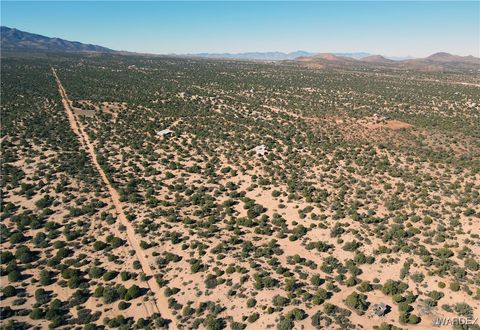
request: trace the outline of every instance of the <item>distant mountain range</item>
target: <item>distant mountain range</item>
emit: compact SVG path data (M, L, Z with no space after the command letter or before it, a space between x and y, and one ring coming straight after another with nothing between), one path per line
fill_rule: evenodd
M211 58L226 59L256 60L267 60L271 61L286 60L291 60L295 59L299 57L309 57L314 56L320 54L320 53L304 51L297 51L288 53L280 52L256 52L234 53L202 53L188 54L184 56L191 56ZM365 52L335 52L334 55L339 56L348 57L356 59L362 59L366 57L372 56L373 54ZM391 60L399 60L412 59L412 57L393 57L387 56L385 57Z
M439 52L425 58L399 60L395 61L379 55L372 55L356 59L352 57L342 56L330 53L322 53L311 56L303 56L295 59L294 62L306 66L316 68L384 68L410 70L432 71L453 70L465 70L480 71L480 58L469 56L458 56L443 52Z
M52 38L22 31L12 28L2 26L0 27L1 41L1 47L2 51L14 51L18 52L25 51L29 51L72 52L95 52L110 53L115 51L105 47L66 40L58 38Z
M306 56L312 56L316 54L305 51L296 51L288 53L280 52L256 52L234 53L204 53L188 54L185 56L190 56L210 58L225 59L257 60L292 60L299 57Z
M343 52L339 53L333 53L334 55L339 56L349 57L357 59L361 59L372 55L372 54L365 52Z
M223 59L257 60L266 61L284 61L288 63L294 63L310 67L321 68L370 68L379 67L395 69L432 71L447 70L469 70L480 71L480 59L472 56L459 56L441 52L425 58L397 58L371 54L366 52L318 53L303 51L297 51L289 53L275 52L253 52L232 54L228 53L204 53L181 55L175 56L201 57ZM1 52L22 52L26 53L45 52L69 52L100 53L137 54L121 51L117 51L104 47L56 38L52 38L7 27L1 25ZM153 54L141 54L148 56L153 56Z

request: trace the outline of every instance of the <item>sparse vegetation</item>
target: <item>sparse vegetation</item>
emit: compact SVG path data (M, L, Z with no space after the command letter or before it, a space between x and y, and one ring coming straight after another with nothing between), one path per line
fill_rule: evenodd
M289 63L279 64L144 56L53 54L47 58L2 58L2 158L1 287L2 326L24 323L41 327L77 327L87 329L106 327L159 329L173 323L187 328L230 329L356 328L397 329L423 323L422 308L437 308L450 316L468 316L478 313L480 182L479 108L470 104L480 98L478 87L453 83L477 79L467 72L415 72L344 70L314 70ZM126 219L121 218L84 142L71 128L50 66L54 66L72 103L76 121L92 144L96 161L118 195ZM393 311L395 322L368 316L380 297ZM372 117L379 112L391 118L379 124ZM254 147L264 145L268 151L265 155L256 154ZM167 127L172 132L161 138L157 133ZM159 316L157 303L166 306ZM358 317L366 323L355 324Z

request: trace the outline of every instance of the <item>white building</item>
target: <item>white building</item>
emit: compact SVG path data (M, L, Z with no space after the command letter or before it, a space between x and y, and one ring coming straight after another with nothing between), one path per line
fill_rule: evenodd
M173 134L173 131L169 129L163 129L165 130L158 131L156 134L161 137L165 137L169 135Z
M268 153L268 151L266 146L262 144L262 145L257 146L254 148L254 152L255 151L257 155L264 155Z

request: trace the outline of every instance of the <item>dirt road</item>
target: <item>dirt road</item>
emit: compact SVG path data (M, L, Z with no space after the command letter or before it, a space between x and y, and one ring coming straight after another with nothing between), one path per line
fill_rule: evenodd
M71 103L63 86L54 68L52 66L52 72L56 80L59 92L61 96L63 105L67 115L71 127L73 131L78 137L83 147L89 155L94 165L101 177L109 192L112 202L115 207L119 220L126 228L127 237L130 245L135 252L137 258L141 264L142 270L149 279L147 283L150 289L154 294L154 298L157 310L163 318L171 319L170 328L177 329L176 319L173 315L168 307L168 302L161 289L154 277L154 273L142 248L141 248L133 226L126 218L120 198L119 194L112 186L97 160L95 150L87 134L77 119L71 107Z

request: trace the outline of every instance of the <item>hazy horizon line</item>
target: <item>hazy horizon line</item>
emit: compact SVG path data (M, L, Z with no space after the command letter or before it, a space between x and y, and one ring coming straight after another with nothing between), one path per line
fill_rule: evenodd
M360 54L362 53L372 55L379 55L388 58L399 58L410 59L427 57L437 53L448 53L452 55L463 56L471 56L476 57L475 55L469 54L465 55L463 54L451 53L443 50L439 50L428 55L421 57L410 55L396 54L396 55L380 53L366 50L334 51L329 51L325 50L315 51L300 49L286 51L278 50L259 50L237 51L198 51L183 53L174 51L157 53L158 52L146 52L124 49L116 49L93 43L53 36L49 36L36 32L27 31L20 28L3 25L0 26L32 34L34 34L53 39L55 38L65 40L71 42L78 42L84 44L99 46L111 49L111 50L119 52L128 52L142 54L180 56L190 56L213 55L228 55L259 54L274 53L289 54L299 52L304 52L315 55L316 54L343 54L341 53L350 54Z

